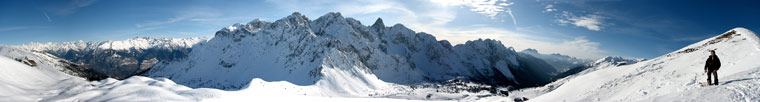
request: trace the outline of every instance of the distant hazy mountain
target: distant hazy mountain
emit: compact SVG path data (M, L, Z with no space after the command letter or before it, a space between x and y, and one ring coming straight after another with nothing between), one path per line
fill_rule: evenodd
M582 59L556 53L552 54L541 54L535 49L534 49L529 48L519 52L519 54L526 54L541 59L545 61L552 66L559 72L564 72L580 66L583 66L593 61L594 60L588 59Z

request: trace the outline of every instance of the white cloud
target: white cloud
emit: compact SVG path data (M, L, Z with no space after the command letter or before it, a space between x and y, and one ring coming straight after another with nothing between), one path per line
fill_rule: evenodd
M555 9L553 5L550 4L546 6L544 11L541 12L545 13L550 12L557 11L556 7Z
M517 26L517 21L514 15L512 9L508 7L515 4L513 3L515 2L510 2L507 0L431 0L431 2L440 4L446 6L462 6L470 8L471 11L486 15L492 19L499 19L499 15L508 15L512 21L515 26Z
M507 7L514 4L513 2L509 2L506 0L431 0L431 2L437 3L449 6L465 6L470 7L470 10L476 12L487 15L488 16L494 18L499 14L504 12L508 9Z
M580 26L588 28L590 30L598 31L601 30L600 24L601 26L602 22L601 20L602 18L601 16L593 15L588 15L578 18L572 18L568 19L575 22L572 23L577 26Z
M462 6L470 8L471 11L486 15L492 19L499 19L499 15L508 15L512 21L515 26L517 26L517 21L514 15L512 9L508 7L515 4L513 3L515 2L510 2L507 0L431 0L431 2L440 4L446 6Z
M605 19L604 17L597 15L593 14L589 14L584 16L576 16L571 13L567 12L563 12L562 17L562 18L556 20L560 23L563 24L570 24L581 27L584 27L590 30L596 31L600 31L603 27L602 27L604 24L603 19Z

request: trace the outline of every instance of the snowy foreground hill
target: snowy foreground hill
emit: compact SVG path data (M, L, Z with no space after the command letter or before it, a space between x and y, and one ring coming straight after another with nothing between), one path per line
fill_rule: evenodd
M718 102L730 102L734 101L753 102L760 101L760 62L760 41L755 33L745 28L735 28L723 34L690 45L669 54L635 64L619 66L597 66L593 72L583 72L554 82L545 86L510 92L510 97L489 97L482 100L502 100L526 97L532 101L544 102L575 101L587 102L592 101L622 101L626 102L633 101L695 101ZM703 70L705 61L709 54L709 50L716 50L716 54L720 57L722 66L718 72L718 76L720 80L719 85L703 87L699 86L698 82L706 82L706 76Z
M519 101L523 100L543 102L570 101L758 101L760 89L754 86L760 84L760 41L754 33L744 28L736 28L718 36L690 45L677 51L651 60L627 59L620 57L608 57L592 61L556 54L539 54L534 50L517 52L494 40L473 40L464 44L452 45L444 40L439 41L429 34L413 31L400 24L388 27L379 18L372 26L366 26L351 18L344 18L338 13L329 13L312 21L297 12L289 16L273 22L255 20L248 23L229 26L217 32L213 39L168 39L138 38L122 41L99 42L41 43L19 46L0 46L0 101L252 101L428 101ZM696 83L706 81L702 69L708 50L716 50L724 64L719 73L722 85L701 87ZM84 78L99 73L81 65L109 66L120 61L130 63L117 65L146 71L127 71L138 76L109 78L97 81L88 81ZM89 59L112 59L117 61L78 61L82 58ZM141 66L145 62L156 65Z

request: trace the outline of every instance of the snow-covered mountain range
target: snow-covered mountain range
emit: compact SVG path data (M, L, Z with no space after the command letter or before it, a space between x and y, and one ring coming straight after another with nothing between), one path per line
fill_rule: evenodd
M80 41L76 42L50 43L31 43L27 45L15 46L19 48L32 51L45 52L54 56L64 59L73 66L69 69L80 70L91 69L96 72L113 78L122 79L135 75L143 73L151 68L160 61L180 59L185 57L192 49L192 45L196 44L200 42L205 42L208 38L159 38L138 37L119 41L89 42ZM89 77L93 80L105 79L105 77Z
M196 45L186 59L157 64L154 68L144 75L152 77L165 77L173 80L178 83L187 85L191 87L202 87L234 90L242 88L249 84L251 78L260 78L267 81L285 81L300 85L333 85L333 81L346 80L361 80L366 81L371 79L355 79L368 76L347 77L350 79L330 79L332 74L341 73L352 75L361 75L365 73L385 82L406 85L413 85L422 83L441 82L457 78L491 85L512 86L533 86L551 81L552 73L558 72L549 65L539 59L528 56L520 56L511 48L506 47L499 41L487 39L469 41L463 44L453 46L446 40L438 40L430 34L413 31L400 24L387 27L380 18L371 26L366 26L352 18L345 18L339 13L329 13L314 20L308 18L296 12L289 16L273 22L266 22L257 19L245 24L237 24L225 28L217 32L214 38L205 43Z

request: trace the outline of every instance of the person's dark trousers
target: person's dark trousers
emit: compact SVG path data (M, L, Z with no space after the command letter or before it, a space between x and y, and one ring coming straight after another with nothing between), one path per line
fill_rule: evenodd
M707 79L708 84L713 85L718 85L718 81L719 83L718 79L717 70L708 70L707 73L708 78ZM714 80L712 84L711 82L711 74L713 78L714 76Z

